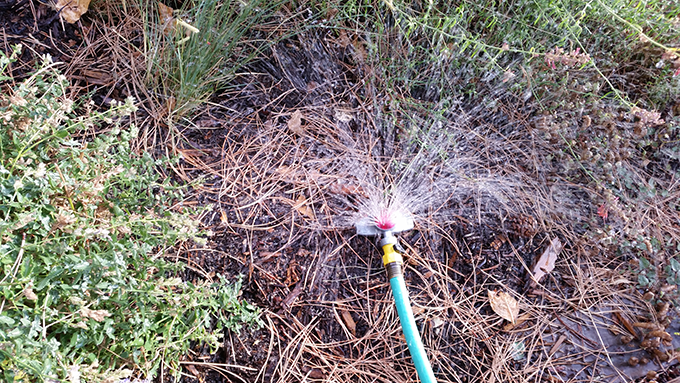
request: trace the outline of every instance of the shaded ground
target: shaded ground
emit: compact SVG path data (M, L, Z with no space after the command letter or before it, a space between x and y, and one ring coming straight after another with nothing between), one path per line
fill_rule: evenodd
M200 219L213 233L206 247L183 249L190 267L185 279L244 276L244 298L263 308L264 328L226 336L224 348L214 355L200 349L186 360L187 381L320 381L385 382L416 381L374 240L355 236L351 221L366 200L393 182L406 192L418 218L416 229L401 236L407 262L406 277L417 321L437 377L441 382L608 381L654 380L662 383L676 378L677 320L669 285L662 281L649 287L651 298L637 287L638 253L622 251L604 238L618 233L632 240L641 229L656 225L678 229L677 206L668 204L678 197L677 182L666 176L678 171L678 158L657 154L670 147L655 146L653 133L646 148L612 141L646 136L635 129L647 123L606 101L567 105L551 104L555 109L545 113L531 93L513 91L500 72L482 79L455 65L457 57L446 57L438 74L453 84L449 90L419 85L390 92L385 75L367 57L364 36L317 29L283 40L249 66L229 89L216 94L211 104L177 125L183 139L166 145L182 157L176 176L185 180L204 179L190 204L211 206ZM37 11L17 2L15 8L1 11L7 46L19 41L28 47L16 72L24 73L35 53L49 53L59 60L80 94L92 90L96 104L137 94L124 80L141 66L128 56L102 60L120 53L106 48L115 34L103 15L76 26L62 25L44 5L36 3ZM607 188L573 158L573 150L625 164L609 170L613 185L624 180L624 169L644 170L667 194L652 202L667 209L665 215L640 218L634 205L618 204ZM520 301L521 313L516 326L502 320L490 308L487 290L504 290ZM555 236L565 244L554 271L538 284L531 280L532 266ZM125 19L114 27L133 36L138 31ZM667 134L666 142L677 142L677 130L659 128L657 135ZM593 76L575 73L575 89ZM582 144L597 139L608 141L606 148ZM149 107L138 117L141 122L154 113ZM673 104L663 112L667 121L673 118ZM603 205L611 211L605 220L597 209ZM474 93L461 92L472 82L477 87Z

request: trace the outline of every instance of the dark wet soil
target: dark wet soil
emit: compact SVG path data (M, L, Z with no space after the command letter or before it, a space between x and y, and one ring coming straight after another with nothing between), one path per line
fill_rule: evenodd
M55 62L71 63L75 50L83 41L81 30L73 25L66 24L62 26L57 13L46 5L38 2L21 0L15 1L0 2L0 29L3 33L3 52L11 52L11 47L17 44L22 44L24 48L18 61L12 69L15 79L19 79L34 68L41 55L49 54Z

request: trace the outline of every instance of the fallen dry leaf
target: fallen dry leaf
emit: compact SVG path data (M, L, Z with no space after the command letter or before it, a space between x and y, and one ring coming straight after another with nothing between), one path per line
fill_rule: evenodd
M182 43L187 42L192 33L199 33L199 29L184 21L178 17L174 17L174 9L159 2L158 4L159 18L160 23L163 27L163 31L165 35L169 35L176 30L178 26L182 26L184 31L185 31L187 36L177 42Z
M554 269L557 258L563 247L563 245L559 239L560 238L555 237L550 244L543 253L538 260L532 271L533 273L533 278L535 282L540 282L544 275L548 274Z
M619 312L618 311L614 311L614 315L617 320L621 324L627 329L630 334L636 337L637 337L637 332L631 322L623 315Z
M503 291L499 292L488 290L488 295L492 310L501 317L515 324L517 320L519 312L519 304L513 297Z
M548 355L552 356L555 352L557 352L563 343L567 338L567 336L563 334L564 335L561 335L557 341L553 344L548 353Z
M654 111L650 111L642 108L636 107L631 107L631 113L635 116L639 118L643 125L647 125L651 124L653 126L664 124L665 122L661 117L661 113Z
M662 328L656 323L650 322L636 322L632 324L635 327L648 329L653 330L658 330Z
M39 298L38 297L35 293L32 288L32 283L23 290L23 292L26 298L30 300L35 301Z
M175 20L173 16L173 8L159 2L158 4L159 18L160 22L163 27L163 30L166 35L170 34L174 29L176 24Z
M321 369L317 368L313 368L313 369L309 371L308 376L311 379L322 380L326 380L326 373Z
M302 113L298 110L296 110L296 111L292 113L291 117L287 124L288 128L293 132L299 134L301 134L305 131L302 127Z
M338 181L329 185L328 188L331 193L336 194L347 196L357 196L365 198L369 198L367 193L362 186L355 184L351 183L347 183L344 181Z
M91 69L82 69L80 72L82 76L78 76L79 79L83 79L87 81L92 84L101 85L105 85L109 83L114 80L112 74L108 73L101 70Z
M515 328L533 317L530 313L526 313L518 317L515 323L510 323L506 324L503 328L503 331L509 331Z
M340 310L342 318L352 335L356 335L356 324L351 315L347 310Z
M98 322L102 322L105 318L110 316L113 315L106 310L91 310L87 308L84 307L80 309L80 314L84 317L93 319Z
M59 15L68 23L73 24L79 20L82 15L87 11L89 6L90 0L58 0L55 6L59 11L60 9Z
M199 377L200 375L199 371L198 371L194 365L190 364L185 364L182 366L186 367L189 372L195 377Z
M670 342L672 341L672 337L668 332L661 330L656 330L649 332L647 335L648 338L651 338L658 337L665 341Z
M339 43L342 48L346 48L348 46L352 43L345 30L340 30L340 32L338 40Z
M604 203L598 207L597 211L597 215L601 217L602 219L606 221L607 220L609 211L608 210L608 206L606 202Z
M312 209L307 205L307 200L302 196L300 196L297 200L295 205L293 207L297 212L311 219L314 219L314 213Z
M89 329L87 325L84 321L81 321L71 325L72 327L79 328L86 330L88 330Z
M511 80L517 76L512 71L508 70L506 71L505 71L503 75L502 82L505 83Z
M337 120L344 123L348 123L354 119L354 117L351 113L351 109L350 111L341 109L336 109L334 115L336 120Z

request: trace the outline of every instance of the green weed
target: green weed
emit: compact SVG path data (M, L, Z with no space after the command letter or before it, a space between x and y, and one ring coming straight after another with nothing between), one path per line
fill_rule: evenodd
M135 369L152 378L163 367L178 373L178 359L187 352L192 341L205 342L214 350L220 345L220 328L238 330L241 326L259 324L258 309L239 299L240 283L230 286L226 282L193 284L176 277L184 265L165 259L165 252L179 241L190 240L200 241L203 235L187 212L180 214L166 208L182 197L182 190L166 179L161 180L156 169L169 160L155 160L147 153L136 155L130 145L137 135L136 127L128 125L126 117L136 109L131 99L104 112L95 112L84 105L79 116L73 110L73 102L64 96L68 83L47 57L33 75L4 94L0 101L0 263L3 277L0 281L0 363L3 379L10 381L72 380L79 375L91 381L126 377ZM12 58L2 55L0 59L0 74L4 72Z
M657 283L658 278L657 273L655 268L646 257L640 257L638 260L639 266L637 271L638 273L638 284L640 288L646 289Z

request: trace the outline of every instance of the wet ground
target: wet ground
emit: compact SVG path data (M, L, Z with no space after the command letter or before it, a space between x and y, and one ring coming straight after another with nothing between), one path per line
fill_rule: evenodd
M186 249L191 268L184 276L188 280L223 274L233 280L243 275L243 297L263 309L264 328L227 334L223 348L214 355L199 347L186 358L188 381L211 382L354 381L391 382L416 380L400 330L375 239L357 236L351 224L367 196L403 169L402 187L411 190L412 206L419 206L415 229L400 235L406 261L406 279L418 324L438 379L443 382L544 381L631 381L658 372L660 383L679 375L672 362L641 348L645 333L624 323L655 320L668 333L678 332L677 321L662 326L657 309L642 301L623 301L620 295L640 296L614 265L630 261L624 256L598 252L588 265L563 259L539 287L531 278L531 268L554 237L566 244L565 254L580 259L584 248L573 239L606 224L596 216L597 196L593 190L554 174L559 160L536 156L536 149L551 147L551 141L536 133L545 128L532 97L514 93L500 81L486 81L447 71L453 82L478 82L477 93L444 100L438 90L414 85L400 100L385 100L384 85L364 56L360 35L339 37L330 30L317 29L285 39L250 64L234 83L214 95L211 103L177 126L183 137L174 149L181 157L179 181L204 178L191 203L212 206L200 219L213 234L205 247ZM103 14L75 25L61 24L55 12L41 3L9 2L0 4L0 27L4 32L4 49L20 41L26 48L14 70L19 80L38 55L48 53L59 62L80 96L93 91L95 103L105 106L109 100L136 94L124 80L134 70L101 58L111 53L98 44L112 28ZM522 302L520 319L514 327L496 316L488 303L487 290L505 290ZM426 124L433 128L415 131L421 142L439 145L437 150L414 144L413 130ZM613 280L620 284L606 294L601 288ZM406 116L397 104L409 104L413 115ZM632 328L635 335L627 343L620 339ZM650 360L632 367L631 357ZM620 306L631 306L630 311L616 311ZM640 317L621 320L631 312ZM212 369L191 362L214 364ZM436 132L447 132L445 142Z

